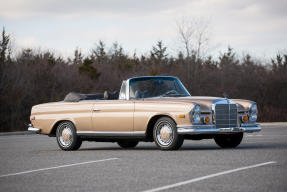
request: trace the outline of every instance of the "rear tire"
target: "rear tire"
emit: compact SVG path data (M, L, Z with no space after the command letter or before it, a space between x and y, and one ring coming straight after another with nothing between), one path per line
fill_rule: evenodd
M217 135L214 139L217 145L221 147L222 148L234 148L238 146L241 142L243 138L243 133L235 133L237 134Z
M183 136L179 135L177 132L176 125L174 121L170 118L168 117L163 117L159 119L158 119L154 126L153 133L153 137L156 144L161 150L178 150L182 145L184 141L184 140Z
M120 147L125 148L135 148L139 142L137 141L119 141L117 142Z
M71 150L75 150L79 149L82 143L82 140L78 137L76 133L76 129L73 123L69 121L62 121L58 126L56 131L56 135L58 146L63 150L69 151Z

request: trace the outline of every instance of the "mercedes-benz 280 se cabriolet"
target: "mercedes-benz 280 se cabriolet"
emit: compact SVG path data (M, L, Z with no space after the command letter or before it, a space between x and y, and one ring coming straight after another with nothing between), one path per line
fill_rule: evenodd
M241 143L244 133L260 131L260 126L256 123L257 117L257 107L255 102L247 100L213 97L191 96L187 90L178 78L170 76L146 76L131 78L123 81L121 87L119 94L106 92L103 94L85 94L69 93L63 101L41 104L32 107L30 119L31 121L28 130L38 133L56 137L57 142L60 148L64 150L77 150L84 141L117 142L122 148L132 148L136 146L139 141L153 142L162 150L176 150L181 147L185 139L199 140L202 139L214 139L217 144L223 148L232 148L236 147Z

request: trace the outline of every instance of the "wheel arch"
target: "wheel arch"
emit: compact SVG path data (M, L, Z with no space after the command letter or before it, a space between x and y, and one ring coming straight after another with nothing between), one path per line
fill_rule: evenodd
M62 119L57 121L56 121L52 127L50 133L49 132L48 136L53 137L57 136L56 135L56 131L59 124L66 121L71 122L74 126L76 129L75 123L70 119Z
M159 119L163 117L167 117L171 119L176 125L176 121L169 115L165 114L157 114L150 118L149 123L148 121L146 132L146 136L148 140L153 141L153 130L154 126L158 119Z

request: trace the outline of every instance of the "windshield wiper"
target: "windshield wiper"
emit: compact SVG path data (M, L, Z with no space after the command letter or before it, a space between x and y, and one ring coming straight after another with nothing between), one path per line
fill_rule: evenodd
M179 97L184 96L185 97L189 95L183 94L163 94L159 96L162 97Z

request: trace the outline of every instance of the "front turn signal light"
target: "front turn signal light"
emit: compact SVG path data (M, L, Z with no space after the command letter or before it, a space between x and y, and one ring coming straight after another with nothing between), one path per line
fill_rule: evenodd
M210 117L208 116L206 116L204 120L206 124L207 123L210 123Z
M179 118L185 118L185 115L183 114L178 115Z
M248 120L248 115L247 117L246 115L242 117L242 121L245 122L249 121Z

